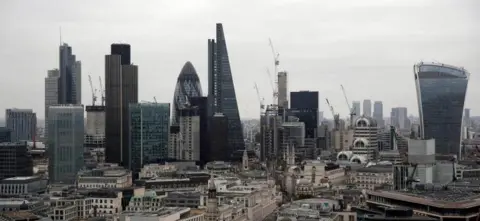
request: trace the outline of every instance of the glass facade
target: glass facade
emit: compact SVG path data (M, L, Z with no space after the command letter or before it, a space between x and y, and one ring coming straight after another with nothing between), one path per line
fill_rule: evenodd
M464 69L442 64L429 64L421 63L414 66L416 86L417 88L417 97L419 106L420 124L420 135L425 139L435 138L435 150L437 155L455 155L459 154L463 110L468 81L469 77L469 73Z
M48 144L49 163L48 165L49 183L57 183L74 184L76 180L76 174L84 166L84 111L83 106L51 106L49 109L48 128L49 126L47 146Z
M189 106L190 102L189 98L196 97L202 97L202 90L199 78L194 67L191 62L186 62L182 69L178 78L177 83L175 89L173 102L172 121L173 124L179 124L179 113L180 109L184 108Z
M209 96L210 116L212 116L216 113L223 113L226 117L228 121L228 142L230 151L243 150L245 147L243 136L243 129L240 118L233 79L229 59L223 27L222 23L216 23L216 42L210 38L208 49L209 79Z
M296 92L290 92L291 104L290 113L294 116L298 118L300 122L304 122L305 126L305 138L315 138L316 136L315 132L318 126L318 124L319 95L318 91L300 91Z
M129 105L130 140L129 153L130 158L127 166L135 173L138 173L145 164L155 162L159 159L164 159L168 158L168 149L170 110L170 103L138 103Z

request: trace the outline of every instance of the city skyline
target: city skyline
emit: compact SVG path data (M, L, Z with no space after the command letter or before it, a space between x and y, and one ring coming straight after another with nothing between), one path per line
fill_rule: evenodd
M182 8L184 2L166 3L149 2L132 8L126 2L113 5L109 12L90 10L95 7L102 8L112 4L107 1L99 3L60 2L56 9L43 7L44 3L14 1L2 3L1 11L6 20L16 18L17 25L5 25L5 35L0 37L3 49L0 57L5 63L4 72L10 75L0 86L1 94L10 94L16 88L22 87L13 98L5 97L0 108L33 108L40 119L44 119L44 80L47 70L58 67L59 27L62 27L62 40L74 49L74 53L82 62L82 104L91 104L87 75L91 74L93 78L104 75L104 55L108 54L110 43L120 42L132 45L132 59L139 68L139 100L151 100L155 95L159 102L171 102L179 69L188 59L195 65L202 85L207 83L207 65L205 39L213 37L211 25L220 21L227 27L228 47L241 118L258 118L258 103L253 85L257 82L261 94L268 103L272 101L270 81L264 67L273 71L273 60L267 39L271 37L275 48L280 54L281 68L289 72L289 91L308 90L319 91L320 110L324 112L327 119L331 117L324 101L327 97L342 118L348 117L348 111L339 84L345 85L349 100L363 100L382 101L384 106L384 116L388 116L392 107L407 107L412 115L418 116L418 111L412 65L420 61L436 61L466 68L472 73L470 84L475 85L480 82L474 75L480 71L480 65L476 60L480 52L475 45L480 32L475 22L479 18L473 9L479 6L479 1L406 1L390 3L371 0L357 4L353 1L348 4L311 1L274 1L256 2L234 1L229 4L211 1L198 1ZM480 115L480 105L476 104L472 95L480 92L477 87L468 87L465 107L472 109L472 116ZM251 8L253 3L259 11L251 11L249 18L243 18L239 12L226 13L222 10L234 6L239 9ZM277 11L272 19L266 19L262 9L273 8ZM443 13L451 24L436 21L438 13ZM36 58L27 65L22 64L25 53ZM358 85L367 85L370 90L357 90ZM217 12L216 16L206 16L212 12ZM382 15L384 20L373 19ZM193 17L206 17L192 21ZM134 32L128 32L133 27L137 27ZM307 23L313 19L320 22ZM309 48L299 52L298 48ZM296 13L284 13L292 10Z

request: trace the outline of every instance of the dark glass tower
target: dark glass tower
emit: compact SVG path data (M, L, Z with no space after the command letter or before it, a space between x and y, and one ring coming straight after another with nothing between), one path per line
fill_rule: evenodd
M291 106L290 110L291 114L298 118L300 122L305 122L305 138L313 138L317 137L315 133L318 126L318 118L319 100L319 96L318 91L299 91L297 92L291 92L290 95L291 102Z
M177 79L177 82L174 94L173 102L172 119L172 124L179 124L179 114L180 110L186 107L190 106L190 98L195 97L202 97L202 91L200 81L195 69L191 62L187 61L183 67Z
M108 163L121 163L126 164L129 159L129 140L129 104L136 103L138 102L138 68L136 65L122 64L122 62L131 62L129 61L124 61L123 56L130 58L130 54L113 54L105 56L105 94L106 98L105 103L105 132L106 136L105 143L105 158ZM129 46L125 46L123 47L130 48ZM113 44L111 48L115 48Z
M228 53L222 23L216 23L216 42L213 38L208 40L208 67L209 92L208 96L209 104L209 116L211 117L216 113L223 113L228 120L228 147L230 151L241 150L245 148L242 129L238 108L234 84L230 66Z
M465 69L438 63L422 63L414 65L414 73L416 86L420 120L420 136L425 139L435 138L435 150L437 155L458 155L460 149L462 117L468 81L470 75Z
M120 55L121 57L121 64L123 65L127 65L131 64L131 59L130 55L131 53L131 49L129 44L112 44L111 47L111 54L114 55Z
M59 48L59 72L60 74L58 80L58 104L81 104L81 62L76 60L76 56L72 53L72 49L69 45L64 43Z

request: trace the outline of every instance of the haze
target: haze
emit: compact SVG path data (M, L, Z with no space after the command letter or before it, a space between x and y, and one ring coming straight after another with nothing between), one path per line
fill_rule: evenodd
M467 94L466 107L472 108L472 115L480 115L480 102L478 104L480 63L480 1L475 0L306 0L162 0L122 1L118 0L54 1L1 0L0 5L0 57L1 71L0 92L1 96L0 109L13 108L33 108L41 119L44 115L44 80L48 69L58 68L59 26L62 30L62 41L72 46L77 58L82 61L82 104L91 105L91 94L88 82L88 74L94 81L94 86L98 88L98 76L104 77L104 55L109 53L110 44L118 42L132 44L132 62L139 65L139 100L153 101L154 95L159 102L172 102L176 79L184 63L188 60L192 62L200 77L204 95L207 91L207 39L215 36L215 23L222 22L224 26L241 118L259 118L259 108L257 96L253 86L255 81L267 102L271 102L272 90L266 67L273 69L273 59L268 42L270 37L280 55L281 67L289 72L289 90L318 90L320 94L320 108L325 117L332 118L324 100L328 97L337 112L346 118L348 110L339 85L344 84L350 101L367 99L384 101L384 116L389 116L390 107L406 106L411 114L418 115L417 103L412 71L414 63L421 61L435 61L464 67L472 73Z

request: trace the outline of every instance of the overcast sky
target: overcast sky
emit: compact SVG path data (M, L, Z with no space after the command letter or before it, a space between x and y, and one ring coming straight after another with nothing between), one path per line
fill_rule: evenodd
M400 106L408 107L409 114L418 115L417 103L413 77L413 64L420 61L435 61L464 67L472 73L467 94L466 107L472 108L472 115L480 115L479 89L480 78L480 0L474 0L140 0L83 0L74 1L1 0L0 5L0 63L1 67L0 94L0 109L13 108L33 108L41 119L44 115L44 80L48 69L58 68L59 26L62 30L62 40L73 47L73 51L82 62L83 76L82 100L84 104L91 104L91 94L88 79L89 73L94 81L94 86L98 88L98 76L104 77L104 55L109 53L110 43L129 43L132 47L132 62L139 66L139 100L152 101L155 95L159 102L171 102L177 77L184 63L190 60L198 72L205 96L207 91L207 39L215 36L215 23L223 22L241 117L258 118L259 112L258 101L254 86L255 81L259 86L260 93L269 103L272 99L272 90L266 67L273 69L273 60L268 41L270 37L280 55L281 68L289 72L289 90L318 90L320 94L320 108L325 117L331 118L331 114L325 103L325 98L329 99L337 112L346 117L348 109L339 84L344 85L350 101L368 99L384 101L384 116L389 116L390 108Z

